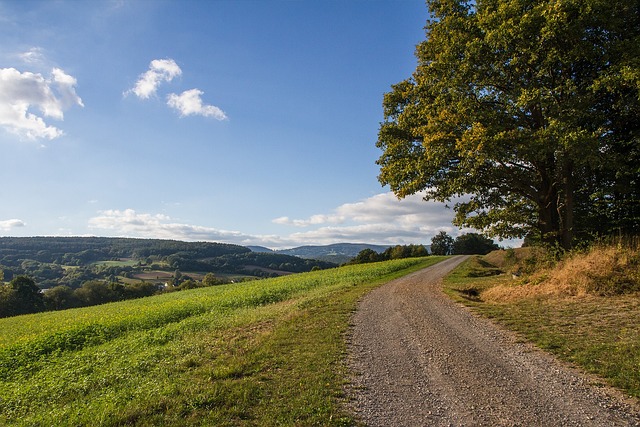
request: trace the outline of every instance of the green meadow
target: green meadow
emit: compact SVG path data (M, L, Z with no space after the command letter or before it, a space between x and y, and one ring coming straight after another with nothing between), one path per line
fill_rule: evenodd
M343 408L345 333L351 315L359 298L370 289L392 279L440 261L441 256L351 266L257 281L203 288L93 307L0 319L0 424L24 426L162 426L353 425L353 420Z

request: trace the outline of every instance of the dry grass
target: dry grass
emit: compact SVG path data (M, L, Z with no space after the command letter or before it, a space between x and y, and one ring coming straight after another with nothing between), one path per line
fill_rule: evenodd
M483 257L485 261L499 268L509 270L509 272L519 270L525 269L528 263L532 260L541 258L544 252L542 248L534 247L524 247L515 249L499 250L493 251Z
M626 247L610 245L593 247L586 253L575 254L565 259L552 268L538 270L525 278L496 286L483 292L482 299L486 301L497 302L512 302L524 299L570 298L592 296L612 296L640 292L640 250ZM497 258L497 254L493 254L493 258Z

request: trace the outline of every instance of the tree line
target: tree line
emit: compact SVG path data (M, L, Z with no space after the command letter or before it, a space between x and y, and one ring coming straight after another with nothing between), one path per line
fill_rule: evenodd
M36 284L32 278L25 276L17 276L7 284L0 286L0 317L5 317L51 310L57 310L96 305L111 302L148 296L158 293L160 289L153 283L140 283L132 285L125 285L118 283L109 283L98 281L85 282L81 287L74 289L67 286L58 286L43 292Z
M396 259L415 257L421 257L430 255L475 254L483 255L500 248L491 239L476 233L466 233L459 236L454 239L444 231L442 231L431 239L431 243L429 251L424 245L398 245L391 247L380 253L370 249L365 249L359 252L357 256L347 264L359 264L384 261Z
M195 280L188 275L176 270L172 278L162 285L152 282L139 282L131 284L126 284L113 281L95 280L87 281L75 289L65 285L56 286L43 291L30 276L16 276L7 283L0 285L0 318L40 312L92 306L113 302L135 299L165 293L229 283L229 281L208 272L201 280ZM4 280L0 271L0 283Z
M427 249L422 245L397 245L388 248L384 251L380 253L368 248L359 252L358 255L346 264L359 264L384 261L414 257L420 257L429 255Z

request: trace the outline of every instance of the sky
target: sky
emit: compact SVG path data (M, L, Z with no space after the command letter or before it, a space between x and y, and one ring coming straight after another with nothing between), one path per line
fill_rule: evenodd
M221 242L278 249L345 242L380 244L427 244L441 230L455 237L463 232L450 224L454 212L443 204L423 201L420 194L400 200L378 182L376 135L383 119L382 98L392 85L409 77L416 67L415 45L425 39L426 7L422 0L335 0L89 1L0 1L0 236L115 236Z

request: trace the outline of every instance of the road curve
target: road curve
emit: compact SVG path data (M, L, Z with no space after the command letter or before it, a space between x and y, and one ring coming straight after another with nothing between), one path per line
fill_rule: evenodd
M441 291L441 278L466 258L454 257L436 265L391 282L373 291L364 297L353 317L348 339L348 365L352 375L348 392L351 410L367 426L581 426L640 426L640 415L634 402L624 401L621 394L608 388L595 386L592 380L529 344L518 342L515 336L486 320L472 315L469 310L449 299Z

